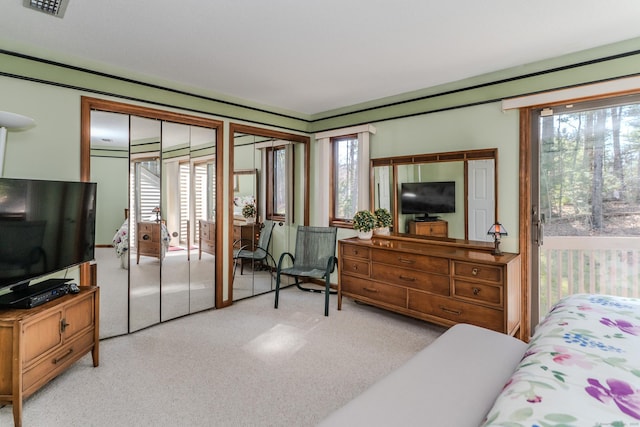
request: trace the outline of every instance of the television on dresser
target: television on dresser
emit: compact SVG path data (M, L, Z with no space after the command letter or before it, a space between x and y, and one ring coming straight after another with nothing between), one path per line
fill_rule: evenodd
M439 218L431 214L450 213L455 213L455 181L445 181L443 182L428 182L406 183L401 183L400 201L402 214L412 214L423 215L420 217L416 217L416 221L431 221Z
M55 288L71 279L49 279L31 286L29 282L94 259L96 204L97 185L93 183L28 179L0 178L0 307L10 307L19 300L42 292L55 292Z

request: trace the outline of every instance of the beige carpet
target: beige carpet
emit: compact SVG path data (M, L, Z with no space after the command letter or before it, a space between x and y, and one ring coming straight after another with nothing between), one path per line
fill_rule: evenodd
M117 426L312 426L433 341L445 328L344 300L343 311L337 312L335 296L331 297L330 317L323 317L323 296L288 288L281 293L279 310L273 310L273 293L241 301L226 309L209 311L174 320L130 335L103 340L100 349L100 366L93 369L89 355L83 358L69 370L25 401L23 419L24 427ZM12 426L12 407L8 405L0 409L0 426Z

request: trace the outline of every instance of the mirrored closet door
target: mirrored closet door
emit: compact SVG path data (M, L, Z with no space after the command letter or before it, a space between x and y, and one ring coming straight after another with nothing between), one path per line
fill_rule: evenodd
M96 249L97 283L101 289L101 338L133 332L167 320L214 307L222 301L222 292L216 260L219 234L217 216L219 199L217 190L219 122L200 118L87 98L83 98L83 152L82 161L83 179L97 182L99 187Z
M231 124L233 138L233 173L231 179L233 186L233 203L231 215L233 219L231 256L233 264L231 274L234 301L272 291L275 287L277 261L284 252L294 253L297 226L308 224L308 137ZM290 278L284 276L285 285L289 283Z

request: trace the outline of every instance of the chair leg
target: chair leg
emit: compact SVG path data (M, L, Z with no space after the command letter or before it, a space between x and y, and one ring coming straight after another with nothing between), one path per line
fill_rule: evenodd
M328 274L326 278L325 293L325 306L324 315L328 317L329 306L330 286L330 278Z
M277 274L276 280L275 295L275 299L274 308L277 309L278 307L279 296L280 282L280 272L278 269Z

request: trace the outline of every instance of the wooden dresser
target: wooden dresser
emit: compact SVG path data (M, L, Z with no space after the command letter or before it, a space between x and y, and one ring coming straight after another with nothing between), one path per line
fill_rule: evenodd
M413 234L434 237L448 237L448 222L443 220L431 221L419 221L409 220L408 223L408 233Z
M137 245L136 249L137 253L137 262L138 264L141 256L149 256L159 258L161 258L161 239L160 222L138 222L137 225L136 235Z
M342 297L346 296L361 302L445 326L451 326L458 323L469 323L512 335L518 331L520 323L520 256L515 254L492 255L489 248L473 248L451 238L443 242L416 237L392 235L365 240L352 238L339 241L338 254L339 260L338 309L341 309Z
M99 287L81 287L80 293L66 295L37 307L29 309L11 309L0 311L0 403L9 403L13 404L14 425L18 427L22 425L22 401L35 392L90 351L92 352L93 366L99 366Z
M203 252L208 253L215 256L215 240L216 234L214 221L199 220L199 258L200 260Z

